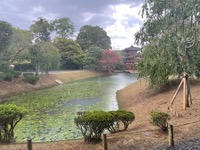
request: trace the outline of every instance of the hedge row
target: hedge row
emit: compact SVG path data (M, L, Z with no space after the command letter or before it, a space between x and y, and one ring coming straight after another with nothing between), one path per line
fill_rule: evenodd
M20 71L11 70L4 72L0 72L0 81L6 80L4 81L10 81L14 78L19 78L19 76L23 73Z
M95 143L101 140L101 135L105 129L106 129L112 133L118 132L121 131L119 128L120 121L124 126L122 130L127 130L128 126L135 118L134 114L131 112L130 112L123 110L118 110L116 111L105 112L103 111L98 111L79 113L78 115L74 120L75 123L78 128L79 129L80 129L82 134L84 138L84 141L88 143L93 142Z
M25 81L31 84L36 84L39 79L39 76L35 75L25 75Z

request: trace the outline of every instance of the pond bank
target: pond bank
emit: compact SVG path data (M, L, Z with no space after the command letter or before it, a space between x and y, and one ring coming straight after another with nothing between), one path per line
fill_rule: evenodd
M129 149L154 149L164 144L168 144L168 136L159 132L158 128L154 126L150 123L150 119L149 113L152 109L156 109L164 111L167 111L167 107L177 88L177 86L172 87L164 92L155 94L151 93L147 88L147 83L141 80L119 91L120 97L121 95L120 104L120 108L122 108L135 113L136 117L135 121L131 124L127 131L114 134L109 134L107 138L108 138L108 149L114 150ZM194 104L189 108L185 111L182 110L182 100L181 102L182 93L178 94L177 99L174 105L182 116L180 117L172 117L171 123L174 125L175 139L175 146L180 141L190 139L194 137L199 137L200 133L200 124L199 120L200 108L200 96L199 92L200 86L200 82L195 85L191 85L192 96ZM52 150L56 149L83 150L102 150L102 143L94 144L85 144L82 139L80 140L68 140L56 142L34 143L33 145L33 149L38 150ZM0 145L0 150L18 150L16 149L27 150L27 145L25 144L17 144L13 145Z
M84 79L99 76L103 75L102 74L95 72L84 70L80 70L82 71L58 71L54 73L51 73L49 76L43 75L40 76L40 80L38 81L36 85L32 85L25 82L23 77L22 77L18 79L14 79L13 81L9 82L4 81L0 82L0 99L9 96L21 94L35 90L47 88L59 85L54 81L58 79L64 83L70 82L72 81Z
M174 94L177 89L178 85L172 85L166 88L161 92L156 91L148 88L148 83L144 80L140 80L134 83L119 91L117 95L118 97L118 102L121 110L123 109L134 112L136 118L134 122L130 125L129 136L133 138L137 144L138 141L138 136L133 134L135 133L140 135L141 145L142 148L157 149L157 147L163 147L163 144L167 150L168 140L168 135L160 132L158 127L152 125L151 122L150 112L153 110L156 110L168 113L171 117L169 123L174 126L175 145L179 145L177 144L188 140L200 139L200 117L198 117L200 112L200 96L199 94L200 84L199 80L193 83L190 83L191 90L193 103L185 112L182 107L183 105L182 88L176 98L175 103L174 101L173 108L181 115L178 117L172 115L168 108L171 100ZM126 144L134 147L134 143L128 143ZM136 148L140 149L139 147Z
M91 111L98 110L109 111L118 109L118 104L116 100L116 91L121 89L134 82L137 81L137 76L132 74L122 73L115 74L100 76L77 81L75 81L46 89L39 90L26 93L26 94L7 97L5 99L6 104L10 103L27 108L29 112L17 126L15 132L16 142L24 142L27 136L33 138L33 142L37 142L56 141L68 139L77 139L82 137L80 132L74 123L74 119L76 116L77 112L84 111Z

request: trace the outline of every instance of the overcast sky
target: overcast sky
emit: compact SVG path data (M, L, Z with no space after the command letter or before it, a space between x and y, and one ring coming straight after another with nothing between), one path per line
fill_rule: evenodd
M28 29L38 17L43 17L49 20L52 20L64 17L69 17L74 24L77 34L81 26L87 25L98 26L102 28L106 31L108 35L111 39L112 45L113 50L120 50L135 44L134 43L134 34L141 28L142 22L141 15L138 14L141 9L141 3L145 0L0 0L0 19L8 22L14 26L23 29Z

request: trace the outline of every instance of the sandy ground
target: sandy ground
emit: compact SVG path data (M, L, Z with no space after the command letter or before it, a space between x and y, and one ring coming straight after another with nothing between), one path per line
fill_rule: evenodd
M141 80L119 91L117 94L120 100L119 103L121 108L126 110L131 111L135 114L136 118L133 123L129 126L128 130L123 132L113 134L109 134L107 138L108 146L108 150L127 150L154 149L159 146L168 144L168 135L164 133L160 132L159 128L153 126L150 122L150 112L153 110L157 110L166 112L171 113L168 109L169 104L176 90L177 86L172 86L162 92L158 93L154 91L147 88L147 83ZM200 82L195 82L197 83L191 85L191 90L193 103L185 112L182 107L183 106L182 97L182 91L180 91L173 105L174 109L180 114L179 117L171 115L172 119L170 120L170 124L174 125L175 144L182 140L190 139L196 137L200 137L200 93ZM36 150L102 150L102 143L96 144L86 144L81 140L72 140L70 141L65 141L42 143L33 143L33 149ZM0 145L0 150L23 150L27 149L27 144L14 144L12 145Z

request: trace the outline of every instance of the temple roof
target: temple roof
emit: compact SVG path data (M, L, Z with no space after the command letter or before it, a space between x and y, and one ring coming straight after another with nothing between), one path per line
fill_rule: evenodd
M131 45L130 47L124 49L124 51L140 51L142 49L138 47L135 47Z

